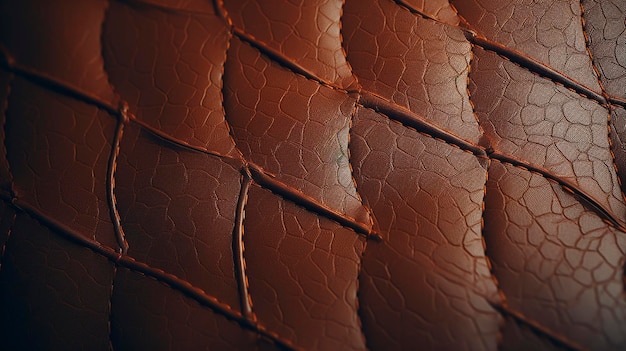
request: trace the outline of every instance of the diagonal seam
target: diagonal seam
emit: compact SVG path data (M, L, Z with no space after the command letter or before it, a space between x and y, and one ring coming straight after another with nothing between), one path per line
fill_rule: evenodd
M207 294L204 290L172 274L151 266L146 263L136 260L132 257L121 253L103 245L97 241L85 237L78 232L49 217L27 204L19 200L12 199L4 193L0 193L0 198L17 211L22 211L61 237L78 245L86 248L106 258L119 267L123 267L161 282L195 300L206 307L228 319L236 322L244 328L255 332L259 335L270 340L279 347L290 350L300 349L291 341L282 337L275 332L269 330L258 322L247 319L240 313L227 304L220 301L215 297Z
M537 334L546 338L560 346L561 346L568 350L577 351L588 350L565 336L558 333L553 330L546 327L537 321L526 316L522 312L510 307L506 304L497 303L489 300L489 304L504 315L512 318L517 322L528 327Z
M343 226L353 229L356 233L365 235L367 239L372 239L376 241L382 241L382 236L370 228L368 224L362 223L350 217L338 212L315 200L295 189L279 181L267 173L260 167L250 162L247 167L254 181L264 188L311 211L337 222Z
M38 72L23 69L19 66L13 65L7 69L26 78L39 85L103 109L113 115L117 115L119 109L112 106L107 102L98 99L94 99L87 93ZM390 103L389 105L371 106L383 112L386 107L392 108L388 112L398 110L404 113L391 116L398 116L399 122L415 129L414 124L428 126L427 130L422 133L470 152L480 157L488 151L483 147L459 138L455 138L454 134L440 128L431 125L428 121L423 121L414 114L408 113L401 108ZM604 218L609 219L610 224L622 232L626 232L623 226L610 211L599 205L597 201L574 185L564 181L547 171L538 168L520 160L515 160L515 164L532 171L536 169L538 174L558 182L567 189L582 194L584 199ZM143 128L162 139L186 149L204 153L223 158L233 158L228 156L220 155L204 149L192 146L171 136L158 131L139 121L131 115L130 121L138 124ZM499 155L508 156L496 153L488 153L488 157L495 158ZM362 101L365 101L368 92L361 92ZM323 208L321 213L326 213L329 209ZM307 198L302 201L297 203L308 203ZM374 239L380 238L379 234L374 234ZM364 235L370 232L360 229ZM415 121L406 118L410 115ZM0 46L0 55L3 50ZM335 214L330 218L336 218ZM345 223L342 219L339 223ZM429 131L435 135L428 134ZM289 190L290 194L294 191Z

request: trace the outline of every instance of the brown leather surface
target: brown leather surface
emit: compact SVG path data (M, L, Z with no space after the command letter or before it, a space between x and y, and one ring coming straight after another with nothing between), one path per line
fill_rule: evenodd
M20 1L0 0L0 350L198 350L345 350L619 350L626 349L626 306L624 268L626 253L626 80L626 8L618 0L560 0L540 2L481 0L263 0L100 0Z

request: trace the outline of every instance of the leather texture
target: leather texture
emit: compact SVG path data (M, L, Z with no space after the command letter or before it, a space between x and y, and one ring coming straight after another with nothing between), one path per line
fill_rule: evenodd
M515 1L511 0L137 0L0 0L0 350L609 350L626 350L625 258L626 254L626 7L621 0Z

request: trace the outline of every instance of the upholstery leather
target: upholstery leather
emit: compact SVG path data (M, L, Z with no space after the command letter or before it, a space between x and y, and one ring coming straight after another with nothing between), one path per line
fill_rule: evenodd
M560 0L537 2L506 0L57 0L0 1L0 350L365 350L626 350L626 302L624 294L626 245L626 4L616 0Z

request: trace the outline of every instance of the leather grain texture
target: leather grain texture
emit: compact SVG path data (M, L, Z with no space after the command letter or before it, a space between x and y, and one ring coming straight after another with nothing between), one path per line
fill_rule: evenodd
M626 199L626 6L619 0L500 1L496 0L25 0L0 0L0 350L626 350Z

